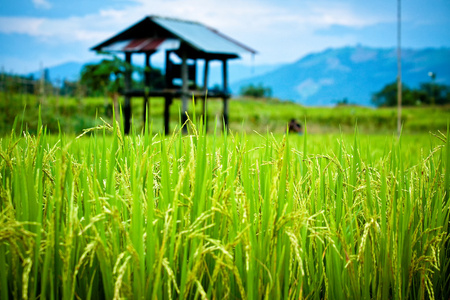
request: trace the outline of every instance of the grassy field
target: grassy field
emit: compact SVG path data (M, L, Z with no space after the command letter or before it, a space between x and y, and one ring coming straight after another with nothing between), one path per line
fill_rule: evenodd
M303 123L306 119L310 134L335 133L352 133L357 123L361 133L374 134L391 134L396 131L397 113L396 108L378 108L350 106L324 107L306 107L290 102L282 102L272 99L261 99L239 98L230 100L230 128L234 131L252 133L256 131L260 133L272 132L279 134L284 133L288 122L293 118ZM43 121L50 132L58 133L60 128L66 133L79 134L86 128L93 127L101 123L99 116L111 123L111 116L105 115L105 98L84 98L48 97L41 99L31 95L0 93L0 135L9 134L11 125L15 117L22 114L26 104L25 122L30 130L36 133L38 108L40 102ZM424 133L440 130L445 132L450 118L450 106L416 106L418 107L404 107L402 116L403 132L411 134ZM163 131L163 98L151 98L150 115L155 132ZM208 128L210 133L216 125L216 120L220 120L222 111L222 101L211 99L208 102ZM140 131L144 125L142 121L142 98L133 98L132 102L135 127ZM175 100L170 110L171 128L177 127L180 113L180 100ZM203 101L197 101L195 111L198 116L203 109ZM194 110L191 102L188 113L193 116Z
M450 278L449 219L450 155L449 134L405 133L399 141L392 133L386 135L338 134L291 135L271 134L224 133L210 125L210 134L206 134L202 125L195 126L189 123L189 134L183 135L178 131L167 137L159 135L160 129L147 128L146 133L125 137L118 126L105 124L78 138L66 134L49 135L43 127L34 134L11 135L0 140L0 298L49 299L162 299L181 298L204 299L325 299L448 299ZM239 105L248 105L237 101L232 103L237 116ZM306 109L312 116L316 109Z

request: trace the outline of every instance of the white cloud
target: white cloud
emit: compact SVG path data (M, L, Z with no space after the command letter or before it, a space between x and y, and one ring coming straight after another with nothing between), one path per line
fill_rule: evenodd
M335 81L334 80L333 78L323 78L317 81L311 78L308 78L300 83L296 88L297 91L301 98L302 99L306 99L311 96L317 93L321 88L321 87L333 85Z
M40 38L44 41L53 42L74 42L78 41L85 42L89 42L98 41L107 36L112 23L107 20L98 19L98 17L94 15L90 15L83 17L73 17L65 19L34 18L30 17L0 17L0 33L15 34L26 34L30 36Z
M350 67L343 65L339 59L335 57L331 57L327 59L327 66L328 70L337 70L345 72L349 72L351 71Z
M0 33L13 34L17 33L20 34L27 34L33 36L38 35L40 32L39 28L45 20L41 18L7 17L0 17Z
M49 9L52 7L51 3L46 0L32 0L33 3L36 8Z
M225 1L213 0L156 0L151 2L143 0L137 0L138 5L128 7L122 10L111 9L101 10L97 13L79 17L73 17L65 19L40 19L43 31L40 35L47 36L58 36L64 39L65 34L62 29L71 29L98 30L112 34L147 15L152 14L193 20L202 22L223 31L236 33L240 35L252 33L276 32L280 33L293 30L310 31L333 25L356 26L365 26L375 24L378 20L354 13L347 7L336 5L324 8L318 5L300 5L293 7L288 7L272 4L266 4L254 0L250 1L232 0ZM39 18L18 17L9 19L25 23L34 22ZM0 30L13 32L17 22L10 26L1 26ZM45 0L33 0L34 4L45 5L50 4ZM37 32L30 28L30 35L36 36Z
M240 0L156 0L152 1L136 0L136 4L120 10L116 9L105 9L85 16L62 19L19 17L0 17L0 33L20 33L39 38L43 41L51 43L61 43L78 42L85 43L87 47L93 46L105 39L138 21L147 15L158 15L198 21L213 27L259 51L258 61L267 62L277 62L294 60L312 50L317 50L317 46L341 46L353 42L352 36L329 38L331 37L316 37L315 31L335 25L355 27L362 27L372 25L384 20L372 16L357 14L350 6L333 2L324 5L323 0L314 2L302 1L288 7L277 2L270 3L253 0L244 1ZM36 5L47 6L51 4L45 0L32 0Z

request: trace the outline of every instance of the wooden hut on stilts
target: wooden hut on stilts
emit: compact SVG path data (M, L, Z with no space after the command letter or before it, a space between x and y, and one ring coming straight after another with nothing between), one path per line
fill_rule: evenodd
M156 16L149 16L91 49L95 51L111 53L125 53L125 62L132 64L132 54L139 53L145 53L145 74L144 79L145 89L136 89L132 87L131 71L125 75L125 87L122 93L124 97L123 110L125 133L129 133L132 112L131 107L132 98L142 97L144 110L143 117L145 121L147 106L150 102L151 97L163 97L165 102L164 109L164 127L167 135L169 131L169 108L174 98L181 98L182 104L182 122L186 121L186 113L188 109L188 102L191 97L206 99L219 98L223 99L223 119L225 126L228 126L228 117L229 113L228 102L230 95L228 88L228 73L227 60L239 58L239 53L247 52L255 55L256 51L217 31L200 23ZM150 89L151 81L150 74L151 62L150 57L158 51L165 51L165 86L161 89ZM222 61L223 88L219 91L207 91L209 70L209 63L215 60ZM204 60L203 89L199 91L196 87L197 60ZM181 63L177 64L171 60L172 52L181 59ZM206 103L205 101L203 113L206 119ZM177 79L181 81L181 86L176 84ZM188 60L194 62L189 65Z

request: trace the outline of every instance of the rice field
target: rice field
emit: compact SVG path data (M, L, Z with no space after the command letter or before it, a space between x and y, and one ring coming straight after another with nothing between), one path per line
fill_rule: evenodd
M354 135L313 136L226 133L219 130L207 135L202 124L188 124L188 135L177 130L170 136L160 136L147 123L145 132L125 136L118 125L105 123L79 137L49 135L43 125L35 136L25 133L4 137L0 143L0 299L7 299L294 299L450 299L450 276L449 221L450 155L449 132L398 137Z

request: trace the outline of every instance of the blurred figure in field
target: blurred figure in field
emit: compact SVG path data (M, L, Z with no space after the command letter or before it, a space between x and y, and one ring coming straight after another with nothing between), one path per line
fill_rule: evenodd
M288 125L288 132L291 133L298 133L296 134L302 135L303 133L302 125L293 118L294 119L291 119Z

